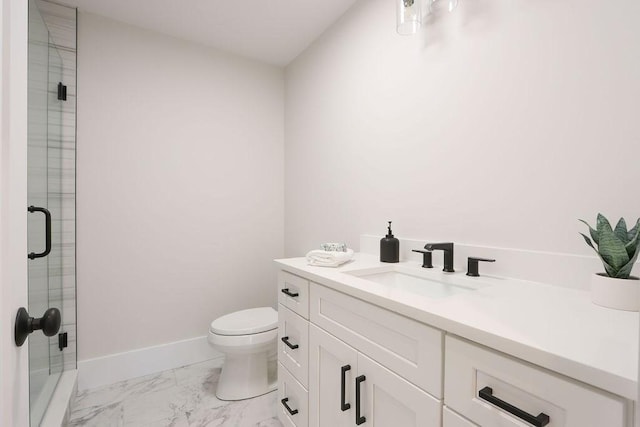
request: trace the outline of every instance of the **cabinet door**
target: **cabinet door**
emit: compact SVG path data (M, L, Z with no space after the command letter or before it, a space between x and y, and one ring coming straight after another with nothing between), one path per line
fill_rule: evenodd
M443 358L443 332L404 316L311 282L310 287L310 321L346 343L437 398L442 398Z
M354 426L355 409L354 383L357 370L357 354L356 350L311 323L309 330L309 427L333 427Z
M365 418L358 420L362 426L388 427L441 427L441 401L433 397L374 361L359 353L358 358L358 376L355 381L356 387L360 387L360 416ZM356 425L357 409L354 414ZM361 382L357 385L359 377Z

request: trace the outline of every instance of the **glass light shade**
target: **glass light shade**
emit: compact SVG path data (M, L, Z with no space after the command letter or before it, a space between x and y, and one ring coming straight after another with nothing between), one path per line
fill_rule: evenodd
M396 0L397 8L397 32L401 35L410 35L415 34L421 25L422 19L422 10L421 6L422 0Z
M457 8L458 4L458 0L428 0L429 4L429 13L437 13L445 7L445 3L448 12L453 12Z

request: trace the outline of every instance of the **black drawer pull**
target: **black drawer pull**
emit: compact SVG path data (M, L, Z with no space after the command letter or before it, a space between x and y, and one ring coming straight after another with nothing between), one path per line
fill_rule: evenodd
M484 400L495 405L496 406L521 419L526 422L531 424L536 427L543 427L549 424L551 418L547 415L541 412L538 416L534 416L502 400L494 396L493 395L493 391L491 387L486 386L478 392L479 397Z
M356 425L360 425L366 422L366 417L360 415L361 413L361 399L360 384L366 380L365 375L360 375L355 379L356 397Z
M290 398L283 398L281 401L282 404L289 413L290 415L294 415L298 413L299 411L296 409L292 410L288 405L287 403L289 399Z
M346 365L341 367L341 411L345 411L350 409L351 405L350 404L345 402L346 386L346 372L352 369L350 365Z
M287 345L290 349L295 349L299 348L299 345L295 344L291 344L289 341L289 337L287 336L281 338L281 341Z
M299 296L299 294L297 293L293 293L289 291L289 288L284 288L280 291L290 297L294 298Z

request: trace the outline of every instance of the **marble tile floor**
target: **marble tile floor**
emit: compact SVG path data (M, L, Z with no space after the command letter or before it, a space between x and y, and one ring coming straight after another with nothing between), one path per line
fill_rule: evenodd
M248 400L233 402L220 401L215 396L215 389L219 376L222 359L217 359L144 377L137 378L78 393L70 418L69 426L85 426L98 427L127 426L226 427L283 427L276 417L276 391Z

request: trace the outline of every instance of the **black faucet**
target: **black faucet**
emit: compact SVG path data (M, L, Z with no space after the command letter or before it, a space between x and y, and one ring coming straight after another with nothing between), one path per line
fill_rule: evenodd
M479 263L480 261L487 262L493 262L497 261L494 259L490 259L474 257L468 257L468 270L466 275L468 276L475 277L479 277Z
M444 243L427 243L424 248L424 249L428 251L437 250L444 250L444 265L443 272L454 272L454 244L450 242Z
M412 252L422 253L423 255L423 261L422 268L433 268L432 261L432 251L414 249Z

